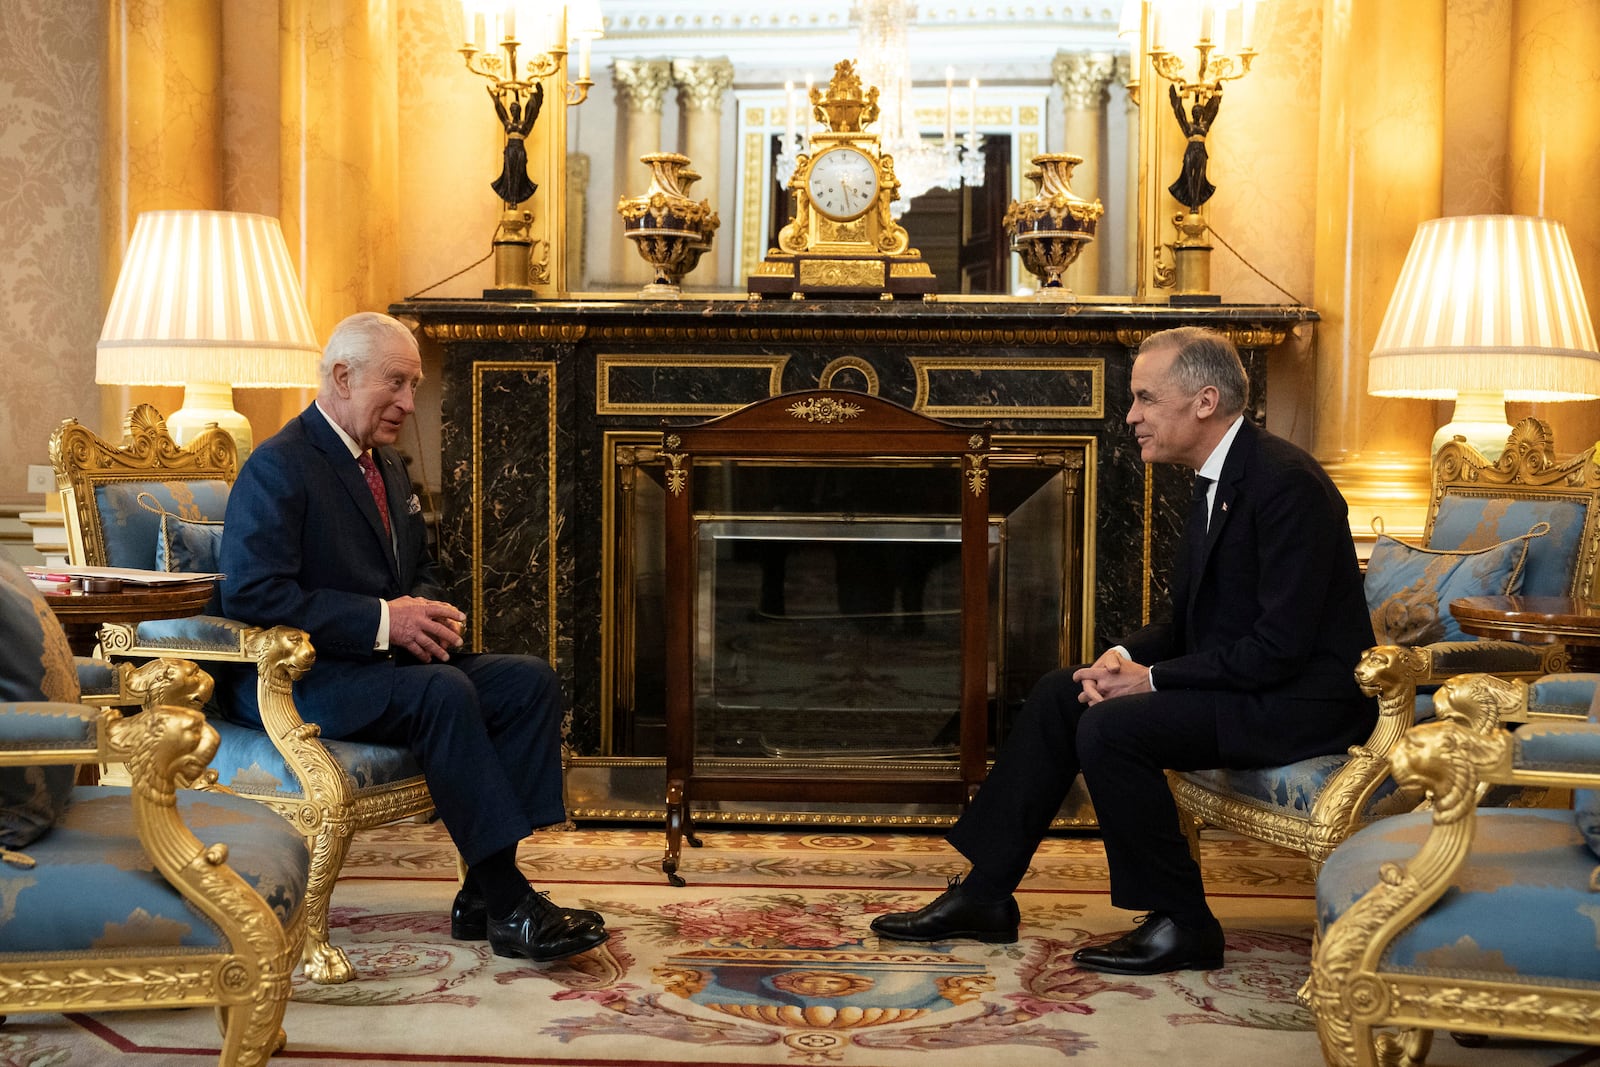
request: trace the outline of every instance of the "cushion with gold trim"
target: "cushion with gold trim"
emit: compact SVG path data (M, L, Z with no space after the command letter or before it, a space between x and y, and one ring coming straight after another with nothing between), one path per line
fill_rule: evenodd
M0 701L76 704L80 697L77 668L63 630L45 600L19 566L8 560L0 560ZM17 849L44 835L66 806L76 772L73 765L0 768L0 845Z
M1525 534L1478 549L1438 549L1413 546L1382 534L1377 538L1363 584L1377 643L1414 646L1446 641L1470 641L1449 612L1450 601L1467 596L1514 594L1521 589L1524 564L1531 539L1546 535L1550 525L1540 522Z

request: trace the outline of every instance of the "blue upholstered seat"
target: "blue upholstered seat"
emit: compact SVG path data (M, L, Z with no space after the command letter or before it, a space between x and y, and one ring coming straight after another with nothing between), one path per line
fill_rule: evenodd
M219 775L219 784L256 796L270 795L285 798L302 797L303 791L300 782L269 737L263 731L212 717L212 724L218 731L222 742L211 766ZM325 740L323 744L334 760L351 778L358 798L418 777L422 772L409 750L391 746L351 741Z
M227 947L220 931L161 876L138 842L128 788L106 786L75 788L65 811L47 833L21 851L37 865L30 868L0 862L0 897L9 907L0 911L0 958L9 953L103 952L132 946L144 951L173 948L219 950ZM288 924L301 907L310 860L302 837L286 822L255 801L225 794L184 791L177 798L179 815L204 843L227 845L229 866L265 899L282 924Z
M1452 877L1443 898L1393 940L1381 958L1378 968L1499 982L1514 974L1518 978L1588 983L1600 994L1600 955L1595 942L1595 895L1588 888L1596 863L1569 810L1495 808L1478 811L1472 852ZM1317 913L1319 925L1327 928L1377 883L1383 865L1413 858L1431 831L1432 812L1411 812L1365 828L1339 846L1321 868L1317 882Z
M299 832L265 805L229 793L178 792L177 781L200 774L218 739L199 710L213 682L191 663L162 657L136 670L72 657L53 611L13 562L0 560L0 849L0 1022L7 1013L166 1007L215 1006L223 1029L222 1064L258 1067L282 1042L281 1021L305 926L311 857ZM133 788L72 785L78 764L125 763ZM126 717L108 703L136 693L144 695L143 710ZM99 708L78 702L80 681L108 699Z
M1540 719L1530 716L1532 685L1478 673L1454 678L1440 690L1441 721L1419 725L1398 742L1391 760L1400 787L1427 794L1433 808L1394 816L1360 830L1338 846L1320 869L1316 888L1317 936L1308 995L1328 1064L1391 1062L1383 1050L1406 1049L1406 1063L1422 1064L1431 1042L1430 1027L1487 1035L1600 1044L1600 943L1596 939L1600 826L1586 836L1585 810L1477 806L1486 787L1566 786L1583 794L1600 786L1600 723L1593 722L1596 675L1555 678L1547 689L1570 701L1588 691L1588 716ZM1513 732L1492 725L1496 716L1527 720Z

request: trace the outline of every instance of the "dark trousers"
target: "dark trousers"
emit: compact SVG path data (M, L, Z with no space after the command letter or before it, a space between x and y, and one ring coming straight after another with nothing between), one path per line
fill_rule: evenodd
M1192 911L1205 906L1199 866L1190 855L1164 771L1225 766L1217 741L1217 717L1250 697L1237 693L1186 691L1129 695L1086 706L1077 700L1081 689L1068 668L1047 673L1032 690L986 781L947 839L991 885L1015 890L1080 769L1093 801L1108 858L1113 905L1130 910Z
M391 705L378 719L357 731L351 739L408 747L420 764L441 821L469 867L521 840L534 828L565 820L560 753L563 700L557 676L544 661L527 655L457 654L446 663L397 665Z

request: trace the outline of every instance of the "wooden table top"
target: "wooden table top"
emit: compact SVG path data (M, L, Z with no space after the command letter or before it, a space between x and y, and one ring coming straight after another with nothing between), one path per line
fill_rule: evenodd
M80 590L43 594L47 603L60 619L76 621L119 621L132 622L188 616L200 613L212 595L215 584L210 578L198 581L150 586L123 585L120 592L85 592Z
M1464 631L1475 635L1535 644L1552 643L1600 645L1600 606L1580 599L1563 597L1510 595L1506 596L1476 596L1456 599L1449 604L1449 610Z

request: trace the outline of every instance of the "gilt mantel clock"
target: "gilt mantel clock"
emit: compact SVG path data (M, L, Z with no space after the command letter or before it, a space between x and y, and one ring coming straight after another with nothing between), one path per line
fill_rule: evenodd
M794 199L794 218L780 231L778 247L770 250L747 284L752 295L863 297L868 296L916 296L936 292L936 279L918 251L909 247L908 233L891 217L890 204L900 196L892 157L881 152L878 136L863 129L878 118L878 87L864 90L851 60L839 62L827 89L813 88L811 99L814 117L827 128L811 135L808 153L800 155L788 188Z

